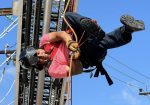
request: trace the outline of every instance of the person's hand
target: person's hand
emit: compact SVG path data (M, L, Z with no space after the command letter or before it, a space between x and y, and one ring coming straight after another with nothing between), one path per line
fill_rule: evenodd
M78 50L78 45L79 47L78 43L72 40L69 40L66 44L67 48L70 50L74 52Z
M72 60L78 60L78 59L80 55L80 51L78 50L75 52L70 52L69 57L69 63L71 59L72 56Z
M72 53L73 57L73 59L78 59L80 55L80 53L78 49L77 51L76 51Z

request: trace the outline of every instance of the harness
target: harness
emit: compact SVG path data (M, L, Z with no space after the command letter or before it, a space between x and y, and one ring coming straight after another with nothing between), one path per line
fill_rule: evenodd
M91 73L90 78L93 76L93 73L92 73L95 69L95 72L94 77L98 77L101 72L101 75L105 75L107 81L110 86L111 84L112 86L113 82L106 70L103 66L102 64L102 60L101 62L97 62L96 65L96 67L92 69L88 69L83 71L85 73Z
M112 85L113 83L112 79L110 77L105 69L102 64L102 62L98 63L97 63L96 67L97 67L94 77L98 77L100 72L102 74L100 75L105 75L106 78L109 85Z
M109 85L112 85L113 83L113 82L106 70L103 66L102 63L105 58L105 57L107 53L107 51L102 49L100 49L94 46L97 46L96 43L97 45L97 42L93 42L97 40L93 39L94 37L91 38L90 36L91 40L90 38L91 43L90 41L89 43L88 39L83 46L81 46L82 51L81 53L80 60L82 63L84 68L92 67L97 66L93 69L85 70L82 72L87 73L91 73L91 76L90 77L94 76L93 75L93 73L91 72L95 71L94 77L98 77L101 72L101 75L105 75L106 78Z

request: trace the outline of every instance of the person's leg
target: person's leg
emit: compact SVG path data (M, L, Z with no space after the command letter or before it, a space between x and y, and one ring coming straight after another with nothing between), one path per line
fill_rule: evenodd
M132 38L132 33L137 31L144 30L145 26L144 28L144 22L141 20L135 20L132 16L126 15L122 15L124 16L121 16L120 20L123 25L123 26L117 29L112 32L108 33L103 39L103 40L99 42L99 46L103 48L108 49L112 48L119 47L126 44L130 42Z
M67 12L65 16L65 17L71 26L75 31L77 34L77 35L81 35L81 34L84 30L88 35L91 34L96 36L100 39L101 39L103 38L105 34L104 32L96 22L96 21L89 18L81 15L77 13L71 12Z
M122 27L119 28L107 34L106 35L103 39L104 40L98 41L100 42L96 41L98 42L98 46L102 48L107 49L119 47L124 45L130 42L132 38L131 33L127 33L125 37L123 30L121 29Z

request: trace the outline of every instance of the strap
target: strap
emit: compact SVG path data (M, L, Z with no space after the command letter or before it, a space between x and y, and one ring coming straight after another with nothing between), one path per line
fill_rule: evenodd
M109 85L112 85L113 83L112 79L110 77L107 72L102 65L102 62L98 63L97 63L96 67L97 67L94 77L98 77L100 72L101 72L101 75L105 75L106 78Z
M90 78L94 77L93 76L92 70L93 72L95 69L96 68L93 69L83 70L84 73L90 73Z
M93 71L97 68L95 66L94 68L90 68L82 71L85 73L88 73Z

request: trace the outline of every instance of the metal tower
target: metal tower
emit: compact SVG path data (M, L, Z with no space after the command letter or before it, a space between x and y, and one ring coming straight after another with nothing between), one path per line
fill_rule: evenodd
M61 28L65 28L63 24L63 20L62 18L64 9L68 0L17 0L19 1L14 1L13 9L13 13L18 16L18 23L17 48L16 61L18 61L20 52L28 46L32 45L33 46L37 48L38 48L39 41L42 35L48 32L57 31L59 31L63 29ZM22 69L19 64L19 62L16 62L17 73L16 74L16 90L15 101L15 105L65 105L65 99L64 97L66 85L66 80L64 79L55 79L50 77L44 70L39 72L35 69L27 71ZM77 1L73 0L71 0L69 7L68 6L68 11L75 11L77 7ZM69 9L73 7L73 10Z

